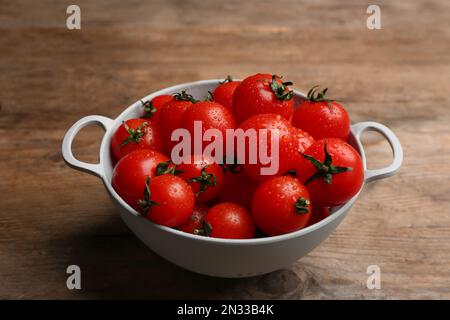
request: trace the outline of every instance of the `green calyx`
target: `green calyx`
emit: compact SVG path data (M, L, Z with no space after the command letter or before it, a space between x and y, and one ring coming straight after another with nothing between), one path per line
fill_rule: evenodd
M305 214L309 213L309 208L310 202L309 200L302 197L299 197L295 203L294 206L297 214Z
M243 168L242 164L239 164L236 156L234 156L231 163L230 164L228 160L231 158L225 158L222 164L220 164L224 173L229 172L233 173L234 174L239 174L243 172Z
M318 85L314 86L308 91L307 96L308 100L312 102L326 102L331 111L332 111L332 102L337 101L335 100L326 98L326 94L328 90L328 88L326 88L321 91L317 91Z
M194 196L198 197L200 193L204 192L208 187L213 187L217 185L217 180L215 175L211 173L207 173L205 169L209 166L205 166L201 171L201 175L197 177L188 180L191 182L199 183L200 185L200 190Z
M169 166L173 163L169 160L168 161L159 163L156 168L155 175L157 176L161 175L166 174L176 175L185 172L182 170L177 170L175 166Z
M230 75L226 75L228 76L222 81L218 83L223 84L228 82L232 82L233 80L231 76Z
M239 174L243 172L243 166L240 164L229 164L225 165L226 164L222 165L222 168L224 172L230 172L233 174Z
M144 113L142 117L145 118L151 118L156 111L157 110L154 106L152 101L145 101L145 102L141 100L142 107L144 108Z
M208 94L204 97L204 101L208 101L210 102L214 101L213 93L210 91L208 91Z
M141 207L143 215L144 214L146 214L151 207L159 205L158 203L151 200L151 193L149 185L150 181L150 177L148 176L146 180L143 199L138 200L138 205Z
M142 125L135 129L130 128L126 123L127 122L123 121L124 128L126 129L129 134L129 136L122 141L121 146L122 147L127 144L131 142L139 143L144 135L145 135L145 127L149 125L145 121Z
M300 152L301 155L306 159L311 162L311 163L318 171L308 179L305 183L305 185L316 179L323 179L328 184L332 184L332 179L334 174L337 174L354 170L350 167L344 167L336 166L332 165L332 157L328 152L327 145L325 141L324 148L325 158L324 162L320 162L320 161L308 155L304 154Z
M281 83L276 80L282 78L272 74L272 78L269 84L270 87L273 92L278 100L285 101L289 101L293 96L293 92L292 90L288 90L288 86L293 85L293 83L288 81L289 82L283 82Z
M212 225L207 222L203 220L202 223L202 227L194 230L194 234L204 236L210 236L212 233Z
M188 94L186 90L184 90L180 92L182 93L177 93L173 94L174 99L178 101L189 101L193 103L199 102L192 96L193 95Z

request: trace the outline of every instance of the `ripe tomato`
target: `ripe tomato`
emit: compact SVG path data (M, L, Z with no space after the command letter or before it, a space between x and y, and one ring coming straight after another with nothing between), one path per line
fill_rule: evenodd
M218 87L216 87L212 94L214 101L222 105L227 108L227 109L232 110L233 95L235 90L239 85L242 81L233 81L229 75Z
M279 141L280 145L284 136L290 134L291 125L286 119L276 114L260 114L251 117L242 123L239 128L245 131L252 129L256 130L256 143L252 143L250 139L245 139L245 160L239 159L240 163L243 163L244 171L247 175L256 180L261 181L267 179L271 176L282 174L283 167L279 154L280 147L276 150L277 154L272 155L271 153L272 143L276 137L272 133L270 130L277 129L279 132ZM270 166L270 164L263 164L259 155L256 163L251 163L250 152L251 148L257 148L257 154L259 154L261 145L258 142L261 134L260 129L267 129L267 145L266 143L268 157L276 158L279 162L279 167L276 173L272 175L263 175L261 172L261 168ZM239 157L240 152L237 149L236 156Z
M339 205L344 203L351 199L361 188L364 178L364 173L362 161L357 151L347 143L339 139L332 138L328 138L317 141L301 155L304 157L298 163L296 171L297 177L300 181L306 185L311 195L314 204L319 206L330 207Z
M219 193L222 187L224 178L222 167L214 161L214 159L201 156L191 156L184 158L183 163L176 166L176 170L180 173L177 175L187 181L194 191L197 201L201 202L208 201L216 197Z
M194 208L193 212L189 218L182 224L177 228L180 230L188 233L197 234L200 229L202 228L203 224L203 219L206 214L209 210L209 207L202 203L197 203Z
M205 131L209 129L217 129L221 134L214 137L214 141L218 141L218 143L222 143L223 150L225 155L226 145L225 139L226 135L226 129L233 129L237 126L235 120L230 110L215 102L206 101L196 103L193 107L188 109L184 114L183 123L183 128L186 128L190 132L192 139L192 143L194 143L194 121L201 121L202 125L202 138ZM202 153L206 146L211 143L208 141L200 141L202 146ZM192 144L192 149L194 145Z
M280 142L280 153L279 157L280 161L280 172L284 174L292 170L295 170L298 163L302 157L300 152L303 152L313 144L314 140L309 134L302 130L294 127L292 127L289 134L285 135Z
M348 139L350 128L350 120L347 111L338 103L325 97L327 90L327 88L315 95L315 86L308 93L307 100L300 104L300 105L295 111L292 120L293 126L297 127L309 133L317 140L325 138L339 138L345 141Z
M291 137L292 137L294 142L295 142L294 146L296 147L297 153L302 152L310 147L315 141L313 137L306 132L298 128L292 126L291 131Z
M221 191L217 197L217 200L219 203L224 202L231 202L239 205L243 207L248 210L252 209L251 208L251 200L254 192L258 186L258 182L252 179L248 178L243 171L235 173L231 171L227 171L224 175L224 182Z
M131 152L120 159L114 168L112 175L112 186L122 199L133 208L139 212L140 208L138 202L142 197L143 191L145 187L145 183L148 176L151 178L155 175L158 164L167 162L169 158L162 154L156 151L148 149L143 149Z
M278 177L274 177L260 184L253 197L252 202L252 215L257 226L264 232L271 236L283 234L302 229L306 226L311 215L312 207L310 197L306 187L295 178L290 176L282 176Z
M162 141L157 127L154 121L138 118L136 119L130 119L125 121L115 132L111 140L111 145L112 151L117 160L131 152L140 149L152 149L158 151L162 150Z
M145 101L147 102L141 101L141 102L144 109L144 114L143 112L142 118L149 118L156 119L157 117L158 112L157 111L164 105L174 100L174 97L171 95L161 95L154 98L150 101Z
M183 118L185 111L197 101L190 95L184 91L174 95L174 100L162 106L158 111L158 120L157 124L160 131L162 140L164 145L164 151L169 155L173 147L177 142L171 141L171 136L173 131L178 128L182 127Z
M255 233L255 226L251 216L247 210L236 204L232 203L220 203L209 210L204 219L203 229L199 230L199 234L216 238L239 239L249 239L254 237Z
M320 207L314 206L311 217L308 223L308 226L315 224L326 218L330 215L330 211L329 208L325 207Z
M294 102L292 96L292 91L289 90L288 86L293 84L290 82L282 82L281 77L268 74L257 74L244 79L242 82L235 90L233 98L233 111L239 124L252 116L259 114L278 114L282 116L286 119L290 119L294 109Z
M144 188L141 193L141 198L139 202L142 214L155 223L170 227L174 227L183 223L189 218L193 211L195 202L194 194L191 188L183 179L171 174L163 174L152 178L148 177Z

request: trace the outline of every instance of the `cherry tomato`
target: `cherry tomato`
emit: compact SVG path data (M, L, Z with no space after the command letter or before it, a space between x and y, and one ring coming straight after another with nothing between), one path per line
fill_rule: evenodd
M254 192L258 186L258 182L252 179L248 178L243 171L235 173L231 171L227 171L224 175L224 181L221 192L218 194L217 200L219 203L224 202L231 202L239 205L243 207L248 210L252 209L251 208L251 200Z
M330 215L330 211L329 208L325 207L320 207L314 206L311 217L308 223L308 226L315 224L326 218Z
M201 155L197 156L192 156L184 158L182 163L176 166L176 170L180 172L177 175L187 181L194 191L197 201L201 202L208 201L216 197L221 190L224 178L222 167L212 159Z
M164 149L167 154L170 154L172 147L179 142L171 141L171 135L174 130L182 127L183 118L185 111L197 101L190 95L184 91L174 95L174 100L166 104L159 108L157 117L158 128L159 128L164 146Z
M227 109L232 110L233 95L235 90L239 85L242 81L233 81L230 76L228 76L223 83L222 83L214 90L212 94L214 101L222 105L227 108Z
M245 139L245 160L239 159L240 163L243 163L244 171L247 175L256 180L261 181L269 178L274 175L278 175L282 173L283 167L280 161L279 150L281 149L280 144L284 136L289 135L291 126L289 122L281 116L276 114L261 114L250 117L238 127L246 132L252 129L256 130L256 136L255 143L251 142L251 139ZM271 164L264 164L260 156L260 147L265 147L260 145L259 141L261 133L260 129L267 129L267 145L266 143L268 157L276 160L279 162L278 169L275 174L267 175L262 173L261 168L267 167ZM272 143L276 137L272 133L273 128L279 130L279 148L276 150L277 154L272 155L271 153ZM251 154L251 148L256 149L256 154L258 155L256 163L252 163ZM236 156L240 159L240 150L236 150Z
M111 148L116 159L119 159L131 152L140 149L152 149L158 151L162 151L162 141L157 127L154 121L138 118L136 119L130 119L125 121L115 132L111 140Z
M209 210L209 207L202 203L197 203L194 208L193 212L189 218L182 224L177 228L180 230L189 233L193 234L197 234L198 232L202 227L203 223L203 219L206 214Z
M339 138L345 141L348 139L350 128L350 120L347 111L338 103L325 97L327 89L315 94L315 86L308 93L307 100L300 104L300 105L295 111L292 120L293 126L297 127L309 133L314 139L333 138Z
M252 215L257 226L268 235L273 236L287 233L302 229L306 226L311 215L312 208L310 196L305 186L299 182L296 178L289 176L282 176L280 177L274 177L260 184L253 197L252 202Z
M171 95L161 95L154 98L150 101L146 101L146 102L141 101L144 111L142 118L151 118L154 120L157 118L158 114L158 110L163 106L174 100L174 97Z
M232 203L220 203L209 210L207 214L205 215L203 229L199 230L199 234L216 238L237 239L249 239L254 237L255 233L255 226L251 216L247 210L236 204Z
M133 208L139 212L140 208L138 202L142 197L147 177L151 178L155 175L158 164L167 162L169 158L162 154L156 151L148 149L144 149L131 152L120 159L114 168L112 175L112 186L122 199Z
M234 92L233 101L233 112L239 124L253 116L259 114L278 114L282 116L289 120L294 110L294 103L292 93L287 86L292 85L292 82L283 82L280 77L268 74L257 74L244 79Z
M303 158L299 161L296 169L296 173L299 180L306 185L311 195L313 203L319 206L330 207L339 205L344 203L351 199L361 188L364 178L364 172L361 157L355 149L345 142L339 139L332 138L328 138L317 141L303 153Z
M139 202L142 214L155 223L170 227L174 227L183 224L191 215L193 211L195 202L194 194L191 188L183 179L171 174L165 174L146 179L146 184Z
M292 127L289 134L285 135L280 142L280 154L279 158L281 170L279 171L283 174L296 169L297 164L302 157L300 153L305 151L308 148L314 143L314 139L307 133L300 129Z
M184 113L183 126L185 128L190 132L193 143L195 138L194 131L194 122L200 121L202 125L202 138L204 132L209 129L217 129L220 133L219 135L215 136L213 140L222 144L223 152L225 155L226 147L225 139L226 135L226 129L235 129L236 125L235 119L230 110L215 102L205 101L196 103L192 108L190 108ZM201 153L207 145L212 142L202 140L200 141L202 148ZM194 148L194 143L191 147Z

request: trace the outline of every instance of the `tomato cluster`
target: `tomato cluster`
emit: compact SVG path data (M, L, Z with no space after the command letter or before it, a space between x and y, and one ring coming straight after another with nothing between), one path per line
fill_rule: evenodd
M257 74L235 82L229 76L202 101L198 101L186 91L156 97L150 101L142 101L142 114L140 118L126 120L116 131L111 140L111 149L116 162L112 177L112 186L125 202L153 222L201 236L234 239L248 239L260 234L272 236L293 232L320 221L330 214L330 208L347 202L359 191L363 182L363 164L357 151L346 142L350 132L350 122L348 114L342 105L326 96L327 89L319 92L315 86L302 101L294 102L291 82L286 82L279 76L268 74ZM183 155L183 161L176 166L169 157L177 142L171 140L173 131L182 127L194 136L195 126L199 121L203 130L213 129L226 136L225 131L229 129L255 130L257 136L262 132L277 133L278 155L268 152L268 156L277 157L278 163L277 169L270 174L261 174L267 165L263 160L249 161L247 153L243 158L236 151L224 153L223 158L234 158L232 162L217 161L216 157L205 156L203 152ZM265 149L271 151L272 138L267 138ZM208 142L201 141L201 151L207 147ZM244 145L249 148L250 139L246 139Z

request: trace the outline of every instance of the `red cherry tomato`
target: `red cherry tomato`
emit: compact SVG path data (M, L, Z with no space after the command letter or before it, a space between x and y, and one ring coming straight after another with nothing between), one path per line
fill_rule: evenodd
M314 143L314 139L307 133L300 129L292 127L289 134L283 137L283 138L280 142L280 157L279 155L280 163L280 172L284 174L292 170L295 170L298 163L302 157L300 153L305 151L308 148Z
M153 121L149 119L144 119L138 118L136 119L130 119L125 121L115 132L111 140L111 145L112 151L116 159L119 159L131 152L140 149L152 149L158 151L162 151L162 141L157 127Z
M174 97L171 95L161 95L154 98L150 101L146 101L146 102L141 101L143 106L144 112L142 116L142 118L152 118L152 120L158 119L157 118L158 114L158 110L163 106L174 100Z
M260 184L253 197L252 202L252 215L257 226L268 235L273 236L287 233L302 229L306 226L311 215L312 207L310 197L306 187L299 182L296 178L289 176L281 176L272 178Z
M172 147L179 142L171 141L171 137L172 133L175 129L181 128L185 111L192 105L195 100L192 96L183 91L183 92L174 95L174 100L166 104L159 108L157 118L158 118L157 122L161 135L164 146L164 149L167 154L170 154Z
M177 226L185 222L191 215L193 211L195 202L195 198L191 188L184 180L171 174L164 174L147 179L145 188L142 192L142 196L139 202L141 208L141 212L151 221L164 226L173 227Z
M248 210L252 209L251 208L251 200L254 192L258 186L258 182L246 176L244 172L240 172L234 173L230 171L227 171L224 176L224 182L220 193L217 198L218 203L225 202L231 202L239 205L243 207Z
M236 129L236 124L235 120L230 110L215 102L207 101L199 102L185 112L183 120L183 127L187 129L191 135L192 141L194 144L194 122L200 121L202 125L202 137L204 132L208 129L219 129L220 135L214 137L214 140L222 144L223 152L225 155L226 147L225 139L226 135L226 129ZM201 153L203 152L204 148L212 142L206 141L198 141L202 147ZM192 143L192 148L195 146Z
M364 178L364 172L361 157L355 149L345 142L339 139L329 138L317 141L303 153L303 158L298 163L296 170L297 176L300 181L306 185L311 195L313 203L319 206L330 207L339 205L344 203L351 199L361 188Z
M247 210L236 204L232 203L222 203L211 208L205 216L204 220L205 222L202 230L200 230L200 234L216 238L237 239L249 239L254 237L255 233L255 226L251 216Z
M326 218L330 215L330 211L329 208L325 207L320 207L314 206L311 217L308 223L308 226L315 224Z
M206 214L209 210L209 207L202 203L197 203L194 208L193 212L189 218L182 224L177 228L180 230L189 233L193 234L197 234L200 229L202 228L203 224L203 219Z
M192 188L196 196L196 200L200 202L208 201L216 197L221 190L224 178L222 167L214 161L215 160L200 155L199 157L194 156L186 157L182 164L176 165L176 170L181 171L177 175L187 181Z
M134 151L121 158L114 168L112 176L112 186L122 199L133 208L139 212L140 208L138 202L142 197L143 191L145 187L146 180L149 175L151 179L155 174L158 164L167 162L169 158L162 154L153 150L147 149Z
M253 116L259 114L278 114L282 116L289 120L294 110L294 102L292 97L292 93L287 86L293 84L290 82L282 82L281 78L270 74L257 74L244 79L234 92L233 101L233 112L239 124Z
M222 105L227 108L227 109L232 110L232 105L234 92L241 82L242 81L234 81L230 78L232 77L227 77L224 82L219 85L213 92L212 94L214 101Z
M272 156L271 151L273 139L275 139L275 137L270 130L277 129L279 132L279 145L285 136L289 134L291 126L288 121L279 115L273 114L260 114L251 117L242 123L239 128L245 131L252 129L256 130L256 143L252 143L250 139L245 139L245 160L239 159L239 160L243 165L245 174L256 180L260 181L265 180L274 175L278 175L282 173L283 167L281 163L279 154L280 146L276 151L278 154ZM277 159L279 163L279 167L276 173L272 175L263 175L260 168L269 167L271 164L263 164L259 155L256 163L251 163L250 152L250 148L256 148L258 155L260 147L259 142L261 132L260 129L267 129L267 155L273 159ZM236 152L237 157L239 158L239 149Z
M295 111L292 120L293 126L297 127L307 132L317 140L325 138L339 138L345 141L348 139L350 128L350 120L347 111L338 103L325 97L326 89L316 95L313 87L308 94L308 100L304 101Z

